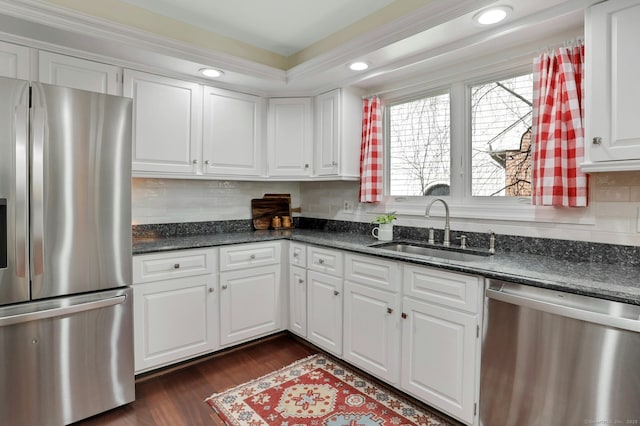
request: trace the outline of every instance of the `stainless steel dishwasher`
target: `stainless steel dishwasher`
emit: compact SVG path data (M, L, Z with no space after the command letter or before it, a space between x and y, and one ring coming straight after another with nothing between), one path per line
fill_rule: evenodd
M482 426L531 425L640 425L640 306L493 280L489 280L486 292L485 318L482 353L480 401L480 422Z

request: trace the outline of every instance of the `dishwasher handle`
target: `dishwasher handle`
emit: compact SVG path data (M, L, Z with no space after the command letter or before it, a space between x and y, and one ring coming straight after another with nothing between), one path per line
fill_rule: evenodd
M602 325L636 332L640 332L640 317L636 316L636 319L628 318L617 316L613 312L609 314L589 309L587 306L579 307L568 306L548 300L533 298L527 295L518 294L518 290L503 288L498 289L492 288L486 288L486 296L490 299L525 307L557 315L574 319ZM623 306L624 304L617 302L601 300L597 302ZM587 299L593 299L586 296L571 295ZM544 293L545 289L535 289Z

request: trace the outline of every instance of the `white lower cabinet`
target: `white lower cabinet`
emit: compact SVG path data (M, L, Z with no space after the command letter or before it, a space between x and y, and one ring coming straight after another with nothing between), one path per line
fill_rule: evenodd
M135 372L138 373L177 362L202 354L216 350L218 346L218 315L216 255L216 249L184 251L134 256L134 283L133 287L134 309L134 342Z
M399 371L400 339L400 294L385 291L345 280L344 321L344 359L387 382L394 384L398 382Z
M306 278L307 270L299 266L290 266L289 273L289 330L294 333L302 337L307 337L307 280Z
M343 281L340 277L308 270L307 274L308 282L308 301L307 308L308 312L307 337L309 341L337 356L342 356L343 324L342 320L343 310L342 293Z
M222 346L236 344L280 330L280 265L269 266L222 273L220 275L220 326L221 330L220 339Z
M428 404L468 424L474 424L477 408L480 349L479 332L481 317L482 278L444 271L438 269L405 265L404 270L404 297L402 303L403 314L401 388ZM429 289L423 292L419 289Z
M281 330L282 322L281 259L280 261L281 241L231 245L220 248L220 341L222 346L234 345Z

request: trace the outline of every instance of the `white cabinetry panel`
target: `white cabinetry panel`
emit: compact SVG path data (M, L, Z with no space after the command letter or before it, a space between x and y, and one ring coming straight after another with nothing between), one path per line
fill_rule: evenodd
M587 10L586 21L585 58L586 62L585 77L585 132L586 161L582 167L584 171L640 170L640 129L637 124L638 120L637 105L640 98L640 55L638 55L638 40L640 40L640 0L618 0L597 4Z
M307 289L308 293L308 315L307 332L308 340L322 348L338 356L342 355L343 320L342 278L312 271L307 271L308 285Z
M133 171L189 175L196 173L200 156L201 134L202 88L197 84L135 71L124 70L124 95L133 98Z
M18 45L2 42L0 42L0 77L18 78L24 80L30 80L30 74L29 69L30 61L30 49L26 47Z
M275 98L269 100L268 109L268 176L308 177L311 173L311 164L313 135L311 110L312 106L311 98Z
M83 90L114 95L122 95L122 83L120 80L122 69L111 65L53 53L44 51L38 51L38 80L43 83L51 84Z
M203 145L203 174L257 176L262 173L261 153L262 137L262 125L264 105L263 99L259 97L205 86L204 92Z
M306 277L307 273L306 269L301 267L291 265L289 273L289 330L302 337L307 337L307 281Z

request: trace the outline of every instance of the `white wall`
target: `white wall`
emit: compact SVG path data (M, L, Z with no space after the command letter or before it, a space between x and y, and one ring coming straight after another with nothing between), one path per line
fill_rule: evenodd
M451 228L455 230L482 232L492 231L502 234L598 242L627 245L640 245L640 235L638 229L640 202L640 172L620 172L596 174L591 175L591 207L595 224L584 225L552 223L518 222L462 219L455 217L455 211L452 211ZM370 211L372 206L358 203L358 182L310 182L300 184L300 191L304 217L367 222L376 215ZM395 223L402 226L429 227L443 228L443 218L425 218L421 216L400 216ZM342 207L345 200L352 202L355 208L353 213L345 213Z
M135 178L132 183L132 224L147 224L251 219L251 198L262 198L265 193L289 193L292 197L292 207L298 207L300 203L299 184L294 182L251 182L204 180L149 179Z

